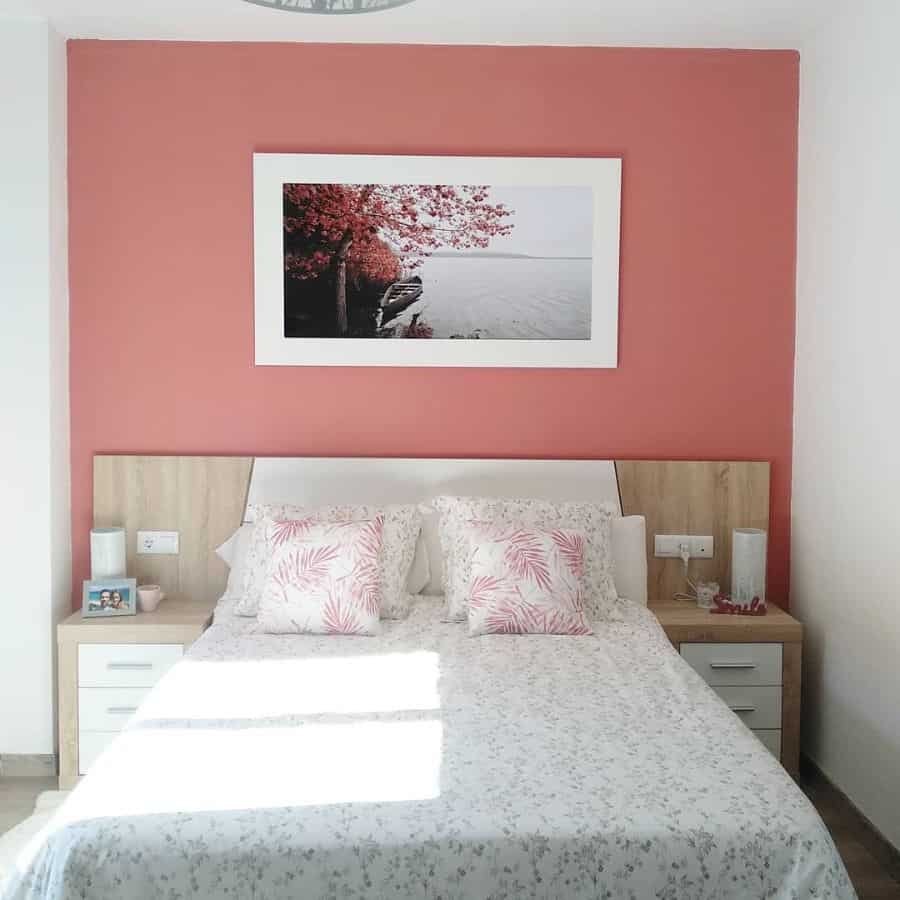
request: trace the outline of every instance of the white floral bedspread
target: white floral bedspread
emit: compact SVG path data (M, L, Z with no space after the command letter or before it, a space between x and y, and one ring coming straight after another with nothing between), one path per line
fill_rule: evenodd
M253 623L220 611L213 626L154 690L129 728L116 740L60 811L46 833L20 862L23 875L6 893L7 900L89 898L422 898L852 898L854 894L832 842L814 809L773 758L673 651L652 615L628 604L623 621L601 626L593 637L468 636L465 625L441 623L437 603L419 598L408 621L388 622L379 638L253 635Z

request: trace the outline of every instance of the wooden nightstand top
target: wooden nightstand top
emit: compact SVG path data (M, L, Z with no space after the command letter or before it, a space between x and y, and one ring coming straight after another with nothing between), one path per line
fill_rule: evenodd
M134 616L84 618L80 610L74 613L60 623L57 628L57 639L59 643L171 643L189 645L203 632L211 620L214 603L190 601L177 598L166 598L152 614L139 612Z
M770 604L766 615L757 617L712 614L706 610L698 608L694 602L674 600L650 606L670 640L676 645L683 642L735 642L744 643L767 642L801 642L803 638L803 625L779 607Z

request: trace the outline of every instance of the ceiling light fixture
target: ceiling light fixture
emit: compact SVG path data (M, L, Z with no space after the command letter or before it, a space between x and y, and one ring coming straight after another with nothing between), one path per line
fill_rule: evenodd
M380 11L403 5L412 2L412 0L245 0L256 5L278 10L318 14L334 14L338 15L363 13Z

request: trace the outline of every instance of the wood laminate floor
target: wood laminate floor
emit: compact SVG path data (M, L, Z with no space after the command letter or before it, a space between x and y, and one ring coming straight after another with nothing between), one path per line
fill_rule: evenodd
M873 847L863 829L858 826L856 816L846 808L846 801L826 783L812 776L805 776L800 783L833 835L836 843L861 900L900 900L900 883L891 876L891 860L880 858L878 847ZM32 814L36 797L43 791L56 789L56 778L0 777L0 835Z
M860 900L900 900L900 881L894 879L900 874L899 854L889 849L887 844L871 837L859 814L831 784L815 772L807 769L801 776L798 782L813 804L831 833L857 892Z

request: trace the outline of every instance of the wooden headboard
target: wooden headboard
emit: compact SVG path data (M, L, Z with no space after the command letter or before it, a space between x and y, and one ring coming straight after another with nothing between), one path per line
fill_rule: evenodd
M203 457L96 455L94 459L94 526L124 525L128 534L128 572L142 582L160 582L171 594L211 601L222 594L228 571L213 551L242 523L254 462L253 457ZM717 579L726 591L730 584L731 532L734 527L769 528L769 464L765 462L685 462L640 460L614 462L623 515L641 514L647 519L649 603L659 602L684 589L680 560L655 559L652 552L655 533L713 534L716 554L712 560L692 560L691 573L702 580ZM177 556L136 555L137 530L179 530L181 550ZM533 464L537 484L549 461L517 461L511 465L526 471Z
M654 534L681 534L712 535L714 539L714 558L691 560L691 577L695 580L718 581L724 591L731 592L731 530L738 527L769 529L770 464L766 462L716 462L616 461L623 515L641 514L646 518L648 566L648 596L650 604L671 599L674 594L685 590L681 560L654 558Z
M93 518L95 527L123 525L127 533L127 571L141 583L160 583L170 595L213 601L224 592L229 570L213 551L241 524L253 463L250 457L201 457L96 455L94 459ZM151 556L136 554L136 534L138 530L177 530L180 534L179 555Z

